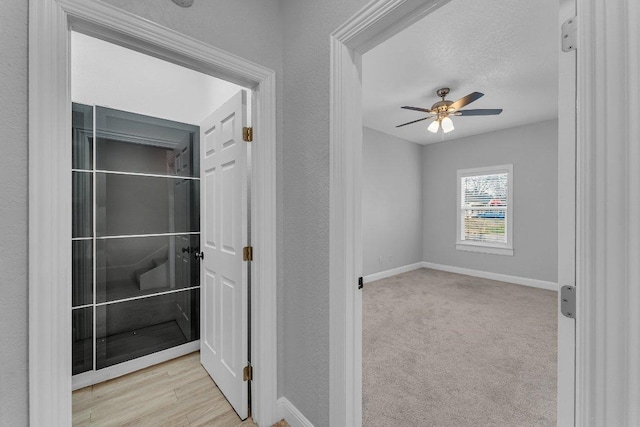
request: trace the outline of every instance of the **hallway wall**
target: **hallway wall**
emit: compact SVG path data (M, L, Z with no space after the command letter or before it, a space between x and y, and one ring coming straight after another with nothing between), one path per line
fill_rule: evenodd
M2 318L0 325L0 336L2 340L0 347L0 426L27 426L28 398L28 335L27 248L27 175L27 16L28 2L23 0L2 0L0 4L0 53L0 127L3 141L0 159L0 234L0 295Z
M330 90L330 34L368 1L364 0L330 0L316 1L282 0L284 39L284 103L283 182L284 256L282 260L284 269L280 292L282 302L279 312L283 346L279 347L280 367L280 394L286 397L316 427L329 426L329 366L330 360L329 337L329 276L329 231L330 126L329 122Z

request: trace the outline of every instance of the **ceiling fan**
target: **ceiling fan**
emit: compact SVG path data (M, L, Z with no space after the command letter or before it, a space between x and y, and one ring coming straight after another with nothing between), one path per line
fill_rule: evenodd
M478 92L474 92L454 102L445 100L446 95L450 92L450 88L441 88L436 91L437 95L443 99L437 102L430 108L423 108L407 106L400 107L405 109L429 113L429 116L416 120L396 126L396 128L419 122L428 119L434 119L427 129L433 133L437 133L441 127L445 134L454 130L453 122L449 116L472 116L495 115L499 114L504 110L500 109L480 109L462 110L460 109L475 101L485 94Z

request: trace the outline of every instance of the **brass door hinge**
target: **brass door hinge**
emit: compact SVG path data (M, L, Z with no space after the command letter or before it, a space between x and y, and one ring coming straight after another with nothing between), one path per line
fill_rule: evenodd
M253 250L252 246L247 246L243 248L243 261L253 261Z
M243 127L243 139L244 141L249 142L253 141L253 131L252 127Z
M253 374L252 366L249 364L243 368L243 381L248 381L252 380L252 372Z

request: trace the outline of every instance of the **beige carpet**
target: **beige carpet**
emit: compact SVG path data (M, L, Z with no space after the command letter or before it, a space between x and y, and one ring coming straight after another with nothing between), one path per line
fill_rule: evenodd
M556 426L557 310L557 296L556 292L427 269L422 269L365 284L363 296L363 423L364 427L391 426Z

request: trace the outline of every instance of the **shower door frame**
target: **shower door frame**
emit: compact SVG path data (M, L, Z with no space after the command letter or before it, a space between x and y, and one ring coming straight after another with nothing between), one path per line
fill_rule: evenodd
M111 300L100 301L97 297L90 303L72 307L72 311L92 308L92 331L93 349L91 369L72 375L72 391L115 378L200 350L200 338L106 366L98 368L98 333L99 327L97 309L117 304L129 303L135 300L140 301L173 293L178 295L200 290L200 282L195 286L190 286ZM199 126L119 109L111 108L98 104L78 104L92 108L92 137L94 141L90 142L93 152L91 168L72 168L72 174L91 174L96 187L90 199L93 212L98 213L97 176L129 175L129 177L149 177L179 181L187 180L200 182L200 176L185 176L155 173L112 170L108 167L102 168L98 167L99 161L97 116L99 108L104 114L124 115L127 120L141 122L145 119L150 119L152 123L164 122L168 126L173 126L189 133L188 128L192 128L191 133L199 139ZM97 296L98 281L98 271L97 242L105 243L110 240L123 238L127 239L190 236L197 236L200 241L200 222L198 222L198 231L169 231L153 233L114 233L117 235L102 232L100 236L95 232L100 221L95 217L91 237L73 237L73 241L92 241L92 258L96 263L93 269L92 294ZM139 143L134 136L130 139L121 134L116 137L119 143ZM166 149L166 141L159 141ZM200 197L198 192L197 204L200 205ZM169 251L169 263L173 252ZM195 257L191 261L200 264ZM197 149L197 157L199 163L199 149Z
M251 384L253 420L262 425L270 425L277 421L276 226L276 80L274 71L110 5L94 0L30 0L29 5L29 419L32 426L71 425L72 416L71 381L71 247L71 143L70 38L72 30L132 49L246 87L252 91L254 138L252 145L251 212L252 244L256 255L251 265L251 342L254 373Z

